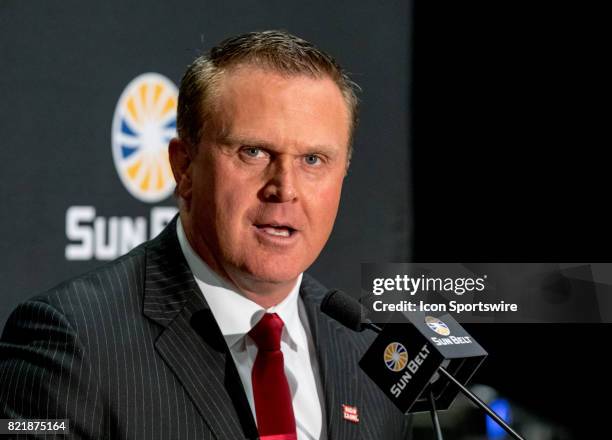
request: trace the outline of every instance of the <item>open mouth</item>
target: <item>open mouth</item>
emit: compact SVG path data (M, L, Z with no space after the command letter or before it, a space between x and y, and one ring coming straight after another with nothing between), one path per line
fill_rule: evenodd
M273 236L282 237L289 237L296 233L297 230L287 225L262 224L255 224L255 227L261 231Z

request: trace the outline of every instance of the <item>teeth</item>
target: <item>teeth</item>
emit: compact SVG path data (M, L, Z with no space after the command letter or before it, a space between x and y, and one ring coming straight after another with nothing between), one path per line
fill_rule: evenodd
M277 236L288 237L290 236L289 230L283 228L283 229L276 228L272 227L266 227L262 228L262 230L271 235Z

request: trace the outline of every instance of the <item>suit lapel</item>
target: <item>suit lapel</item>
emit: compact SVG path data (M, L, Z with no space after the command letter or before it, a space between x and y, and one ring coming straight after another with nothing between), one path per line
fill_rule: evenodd
M221 333L203 296L196 283L180 249L176 233L176 217L161 234L147 246L144 305L144 314L165 328L155 342L155 348L176 376L210 429L219 440L231 439L258 438L256 426L239 376Z
M239 376L220 330L186 262L178 243L175 218L159 236L147 245L144 303L143 313L164 328L155 344L155 348L178 379L199 412L217 439L258 439L257 429ZM343 326L320 312L320 302L327 290L308 275L304 275L300 291L307 313L317 352L325 396L328 440L353 440L361 438L368 416L361 413L359 424L343 419L342 404L362 408L362 389L358 377L359 350L355 347Z
M348 330L339 323L323 314L320 310L320 303L327 290L308 275L304 275L300 293L305 305L316 347L325 395L326 413L329 440L352 440L361 438L361 434L364 430L364 425L367 421L363 414L359 413L360 423L354 423L344 419L341 405L350 405L362 410L362 390L358 374L359 351L352 343L346 334Z

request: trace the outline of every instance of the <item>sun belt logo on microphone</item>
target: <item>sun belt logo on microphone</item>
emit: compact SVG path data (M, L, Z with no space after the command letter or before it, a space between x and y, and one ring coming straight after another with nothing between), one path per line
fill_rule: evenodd
M408 354L406 348L401 344L397 342L392 342L385 348L384 353L384 361L386 365L390 370L394 372L398 372L402 370L406 367L408 360Z
M427 345L423 345L421 349L415 357L408 362L408 357L404 346L396 342L389 344L385 350L385 361L390 369L395 372L399 372L405 368L407 369L400 375L395 375L395 383L390 388L390 392L395 398L399 398L402 392L407 386L417 375L420 368L428 357L430 353L429 349ZM387 362L387 351L398 351L392 347L396 345L400 346L404 350L405 358L402 367L399 369L392 369Z
M430 316L425 316L425 322L430 329L438 334L442 336L446 336L450 335L450 330L444 322L437 318Z
M471 336L449 336L451 332L449 328L446 323L437 318L430 316L425 316L425 322L430 329L440 335L449 337L438 338L436 337L430 337L431 341L438 346L451 345L472 344Z
M120 97L115 110L112 128L112 151L116 169L123 184L130 194L141 201L151 203L159 202L171 194L175 185L168 158L168 144L170 139L176 135L176 118L178 91L174 83L162 75L155 73L146 73L138 76L127 85Z

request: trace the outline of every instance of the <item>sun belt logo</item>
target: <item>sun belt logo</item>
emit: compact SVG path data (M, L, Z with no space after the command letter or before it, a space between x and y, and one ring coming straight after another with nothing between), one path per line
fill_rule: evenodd
M441 338L434 337L430 337L431 341L438 346L451 345L472 344L471 337L467 336L450 336L450 330L446 323L437 318L430 316L425 317L425 322L431 330L442 336L449 336Z
M416 377L419 370L429 355L430 351L426 343L421 349L416 356L408 362L405 362L402 368L406 367L406 371L404 371L396 382L391 387L389 391L394 398L399 398L401 394L411 381ZM394 344L398 344L405 349L401 344L395 343L391 343L387 348ZM407 361L407 354L406 359Z
M116 169L123 184L130 194L141 201L151 203L162 201L170 195L175 186L168 159L168 142L176 133L177 87L169 80L158 73L145 73L132 80L121 94L114 113L111 135L112 152ZM68 206L65 219L66 236L69 241L65 248L65 258L70 261L79 260L109 260L119 257L146 240L154 237L171 221L178 209L173 206L152 206L148 216L133 217L116 213L100 213L96 206L84 205Z
M170 195L175 185L168 158L168 144L170 139L176 135L176 115L178 90L172 81L157 73L146 73L138 76L129 83L119 98L114 114L111 139L114 162L121 181L130 194L141 201L151 203L159 202Z
M404 369L408 361L408 354L406 348L401 344L397 342L392 342L385 348L384 353L384 361L386 365L390 370L394 372L398 372Z
M437 318L430 316L425 316L425 322L430 329L440 335L445 336L450 335L450 330L444 322Z

